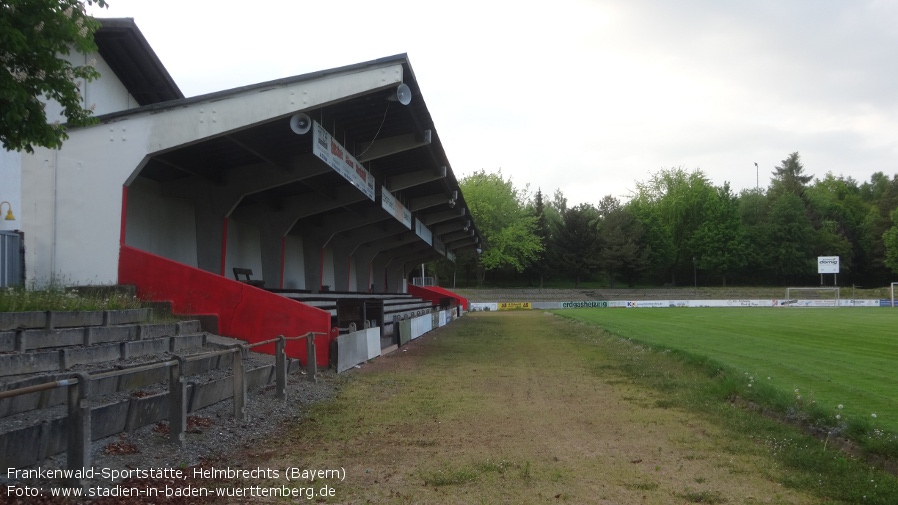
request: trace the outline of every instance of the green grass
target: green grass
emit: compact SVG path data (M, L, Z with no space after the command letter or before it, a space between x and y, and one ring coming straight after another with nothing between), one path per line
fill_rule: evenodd
M40 289L27 289L19 287L11 287L0 289L0 312L20 312L53 310L58 311L78 311L111 310L138 308L142 306L140 300L133 295L110 287L93 287L81 288L53 285Z
M783 308L691 308L687 309L640 309L632 310L594 309L559 311L560 315L599 326L616 335L649 345L656 349L674 351L711 369L720 368L729 371L732 392L785 414L827 427L837 433L845 432L857 438L867 438L863 443L875 452L898 453L898 443L880 440L884 438L883 432L898 433L898 404L894 401L898 385L898 376L894 373L898 357L898 337L895 332L898 311L868 308L813 309Z

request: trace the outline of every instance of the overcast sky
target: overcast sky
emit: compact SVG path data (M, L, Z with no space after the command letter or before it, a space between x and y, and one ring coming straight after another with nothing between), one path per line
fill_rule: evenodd
M799 151L807 173L822 178L828 171L866 182L873 172L898 173L898 2L887 0L752 0L605 0L398 2L392 5L366 0L228 2L205 0L109 0L109 9L91 9L97 17L132 17L186 96L191 96L375 59L406 52L455 174L459 178L481 169L510 176L517 187L551 194L559 188L571 203L597 203L605 194L626 198L639 182L663 168L702 169L716 185L729 181L735 191L755 187L758 162L761 187L768 186L771 171L792 152Z

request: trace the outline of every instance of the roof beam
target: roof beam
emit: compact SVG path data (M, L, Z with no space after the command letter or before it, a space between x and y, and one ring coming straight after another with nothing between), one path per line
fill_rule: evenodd
M402 190L411 187L426 183L434 180L438 180L446 177L447 171L447 166L442 166L434 170L422 170L403 174L387 178L384 184L389 191L393 192Z
M412 149L431 144L431 130L425 130L422 136L414 133L379 139L369 142L361 144L360 148L363 153L355 157L360 162L364 162L388 156Z
M460 207L441 212L424 215L419 217L419 220L427 226L457 218L465 215L466 211L465 207Z
M458 192L455 191L450 195L440 193L411 199L408 206L409 210L413 212L443 204L449 204L450 206L454 206L457 199Z

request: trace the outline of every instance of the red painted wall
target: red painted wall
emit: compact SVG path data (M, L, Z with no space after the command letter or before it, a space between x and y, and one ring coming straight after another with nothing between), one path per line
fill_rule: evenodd
M289 337L314 332L324 333L315 337L317 365L324 367L329 364L329 330L331 319L330 313L228 278L182 264L126 245L122 245L119 258L119 284L134 284L141 299L171 302L174 314L191 314L214 315L218 317L220 334L252 343L270 339L282 335ZM287 356L306 362L306 340L287 341ZM270 344L253 349L260 352L274 354L274 345Z
M408 287L408 292L414 296L438 304L441 298L446 297L450 297L456 299L458 304L462 306L465 311L469 311L469 303L467 299L438 286L432 286L422 287L409 284Z

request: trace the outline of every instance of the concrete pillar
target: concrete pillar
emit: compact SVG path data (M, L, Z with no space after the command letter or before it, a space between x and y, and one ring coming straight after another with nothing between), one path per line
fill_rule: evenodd
M305 287L313 292L317 292L320 290L322 275L322 270L321 266L323 241L320 237L313 235L303 235L303 255L305 262Z

